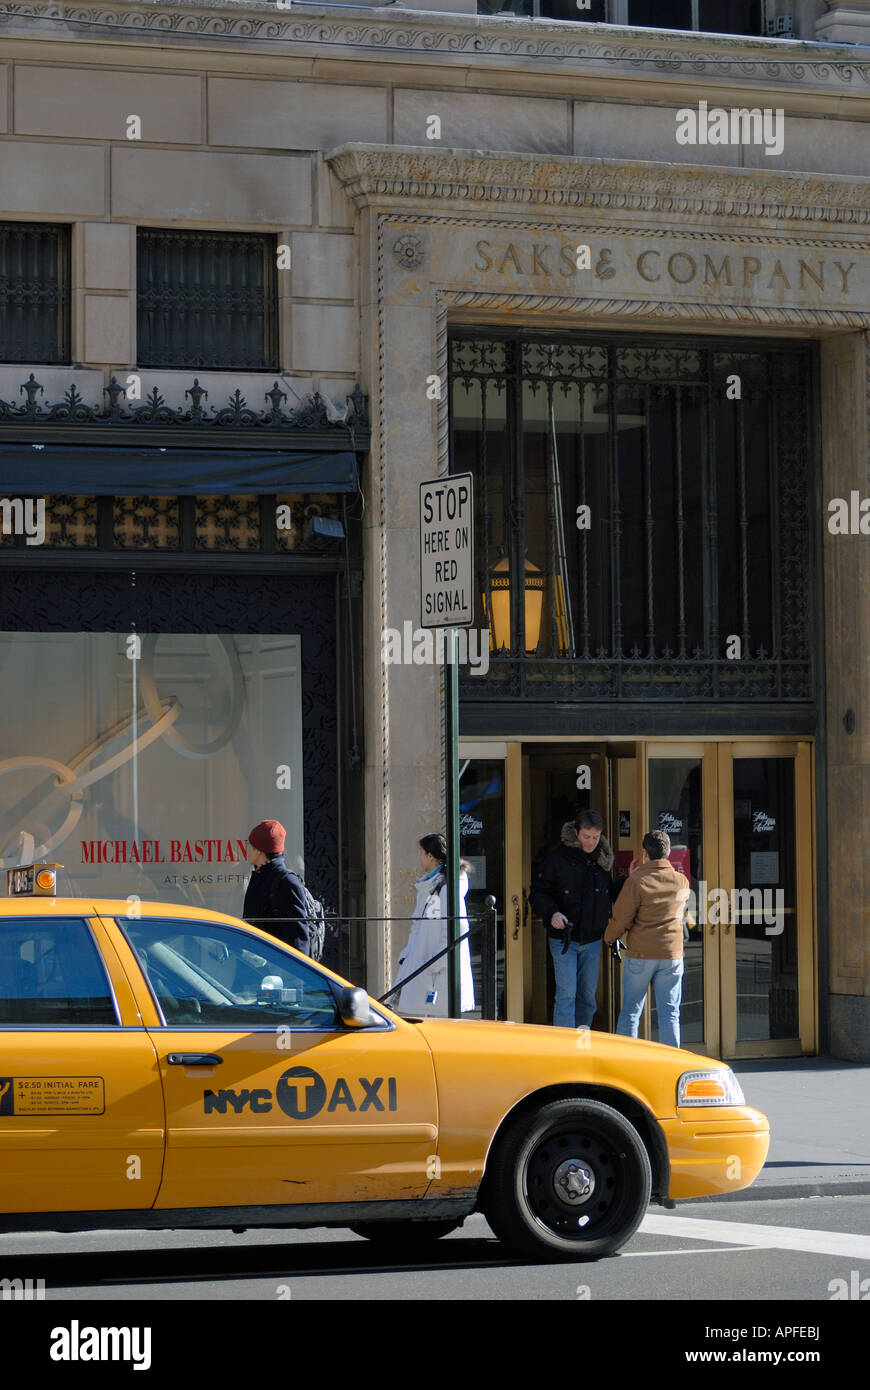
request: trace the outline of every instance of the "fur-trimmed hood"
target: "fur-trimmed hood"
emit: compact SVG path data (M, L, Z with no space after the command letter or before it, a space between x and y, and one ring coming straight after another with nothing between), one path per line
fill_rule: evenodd
M612 869L615 858L614 852L607 839L602 833L599 842L596 861L600 868L609 874ZM561 843L567 847L582 853L581 847L577 839L575 824L573 820L563 823L561 834Z

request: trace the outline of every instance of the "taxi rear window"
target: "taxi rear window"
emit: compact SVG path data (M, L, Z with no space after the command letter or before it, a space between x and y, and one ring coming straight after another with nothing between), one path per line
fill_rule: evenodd
M0 918L0 1025L87 1026L118 1025L118 1018L103 963L86 921L81 918Z

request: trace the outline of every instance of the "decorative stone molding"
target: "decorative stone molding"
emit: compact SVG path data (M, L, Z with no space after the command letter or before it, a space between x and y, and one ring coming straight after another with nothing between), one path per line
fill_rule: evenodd
M500 313L522 312L572 316L595 314L607 317L611 323L624 319L646 318L657 321L718 324L722 327L756 325L760 328L791 327L838 329L842 330L870 328L870 312L792 308L772 308L754 305L708 304L650 300L635 298L609 298L605 296L562 297L540 294L507 294L466 292L458 291L444 294L446 304L452 309L496 310Z
M439 199L452 205L483 204L553 210L584 208L613 212L651 212L745 224L748 218L773 224L870 225L870 180L844 176L687 166L561 156L510 155L349 143L327 152L326 159L358 207L389 207Z
M407 269L412 269L421 266L426 256L421 238L411 234L404 234L394 243L392 249L395 256L400 265Z
M622 26L406 10L396 6L358 6L280 10L259 0L173 0L172 4L126 3L122 0L92 5L61 3L7 4L0 7L0 26L34 37L73 39L120 36L128 41L171 38L180 45L214 38L224 50L232 41L238 48L290 49L319 44L332 56L376 56L385 61L424 58L429 67L440 60L454 68L458 60L499 59L503 66L544 67L551 73L570 59L588 74L601 67L690 79L709 90L711 79L737 79L742 86L778 83L805 92L808 86L860 93L870 90L870 67L847 46L722 35L642 31ZM499 64L483 61L480 66L490 70Z
M223 407L210 408L202 404L209 394L196 377L183 396L191 400L188 408L172 409L156 386L139 404L126 403L126 390L113 375L103 393L109 400L101 404L89 404L72 381L60 400L44 405L39 402L45 389L32 372L19 389L23 402L0 400L0 437L7 438L37 432L46 438L54 436L73 437L106 443L111 439L142 442L171 433L184 436L185 442L213 444L216 438L251 444L253 433L287 448L290 442L318 448L368 450L370 434L367 397L356 384L341 410L315 391L290 410L283 409L287 396L275 379L271 390L264 393L270 409L252 408L237 387Z

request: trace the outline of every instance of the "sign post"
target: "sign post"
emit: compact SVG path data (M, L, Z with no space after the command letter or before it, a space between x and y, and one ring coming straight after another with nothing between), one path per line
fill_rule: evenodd
M448 942L454 942L461 935L459 917L459 859L458 686L459 628L471 626L474 620L473 559L473 475L469 473L440 478L420 484L421 627L430 628L446 627L444 647L445 667L445 773L446 807ZM461 1011L460 955L456 948L450 952L448 978L448 1015L455 1018Z

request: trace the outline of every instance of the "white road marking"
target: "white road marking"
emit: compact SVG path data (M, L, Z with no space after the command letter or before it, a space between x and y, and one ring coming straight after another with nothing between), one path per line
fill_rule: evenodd
M694 1239L767 1249L781 1249L810 1253L848 1257L857 1260L870 1260L870 1236L854 1234L707 1219L648 1214L637 1230L643 1234L654 1234L686 1239Z
M739 1251L758 1250L760 1246L739 1246L730 1245L726 1246L712 1247L702 1250L672 1250L650 1251L620 1252L620 1257L683 1256L717 1253L733 1253Z

